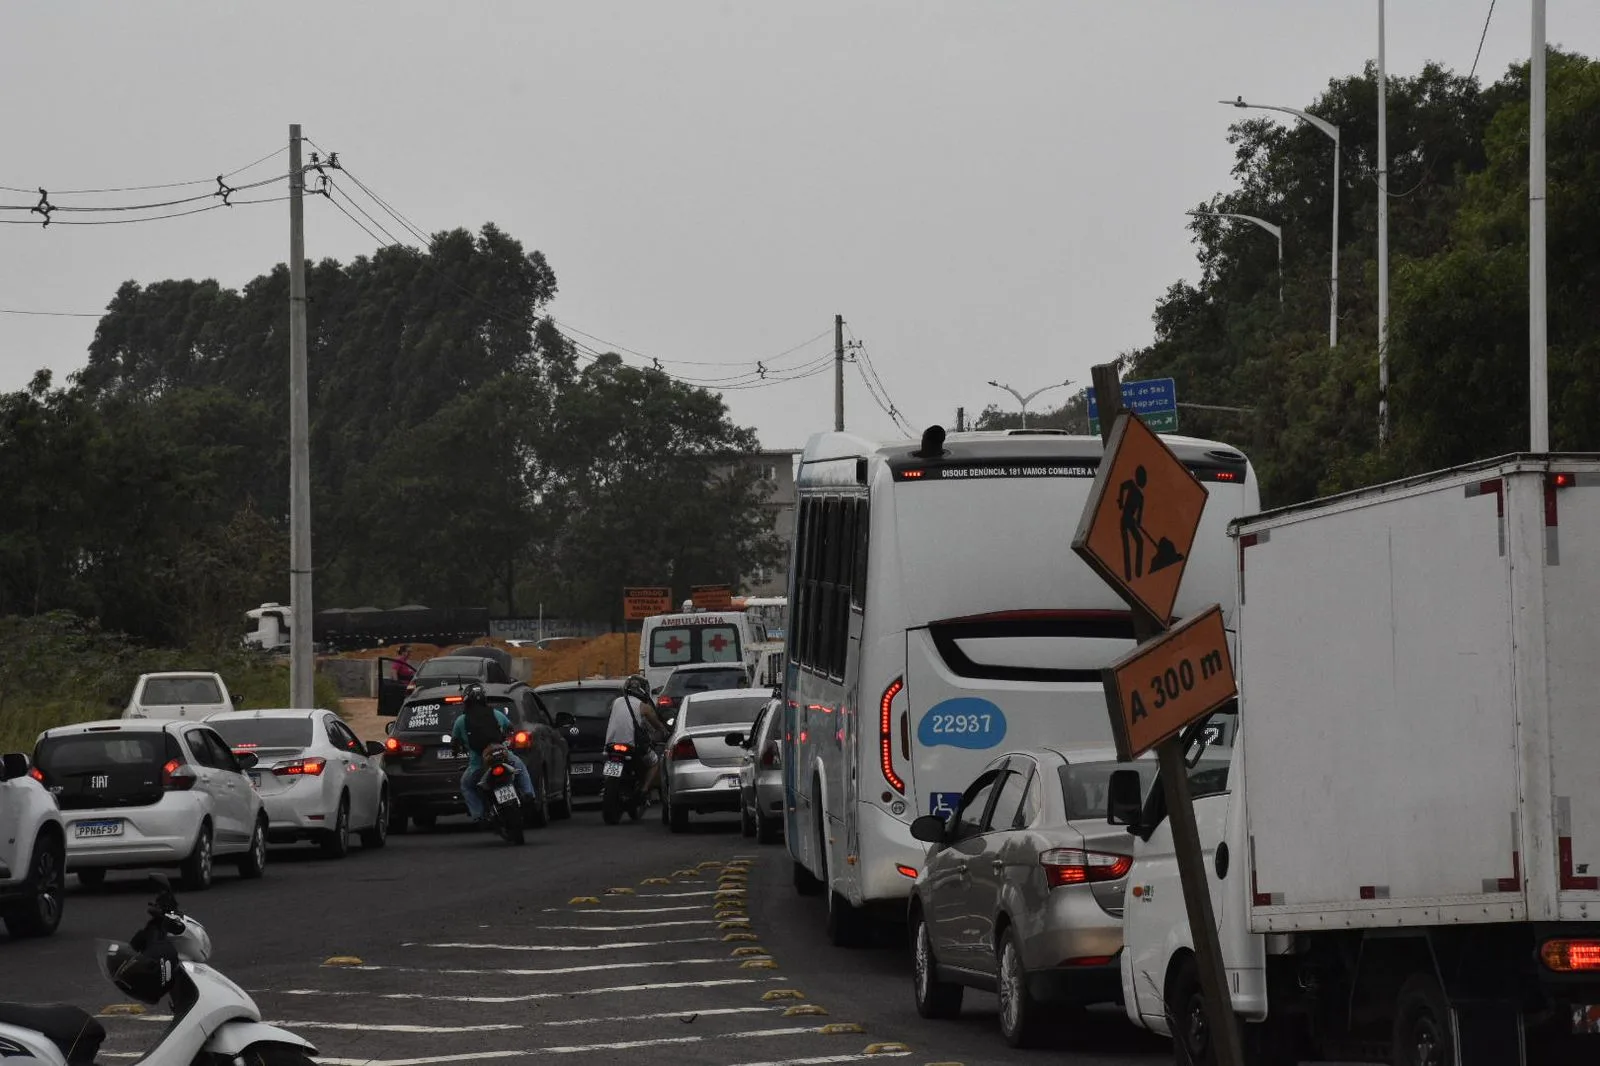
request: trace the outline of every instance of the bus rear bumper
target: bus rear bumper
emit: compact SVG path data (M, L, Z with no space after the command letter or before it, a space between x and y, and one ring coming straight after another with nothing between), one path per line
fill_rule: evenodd
M861 898L850 901L858 906L897 905L901 913L925 859L927 846L911 837L908 825L882 809L868 803L860 807L860 827L856 882L860 886Z

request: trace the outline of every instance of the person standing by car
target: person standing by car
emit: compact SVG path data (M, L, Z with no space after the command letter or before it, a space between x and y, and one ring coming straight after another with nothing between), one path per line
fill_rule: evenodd
M512 732L511 720L501 711L488 705L486 692L481 684L474 682L464 687L464 710L452 726L452 737L468 751L468 765L461 778L460 790L469 815L475 823L485 819L485 804L477 786L478 778L483 774L484 752L492 745L503 742ZM535 798L531 778L523 759L515 758L515 787L528 800Z
M410 649L408 644L399 646L393 669L395 680L408 683L415 677L416 669L409 661Z
M641 791L646 797L658 785L660 768L653 745L667 734L650 703L648 685L643 676L633 675L624 683L623 692L612 704L605 740L606 747L615 744L627 744L633 747L647 771Z

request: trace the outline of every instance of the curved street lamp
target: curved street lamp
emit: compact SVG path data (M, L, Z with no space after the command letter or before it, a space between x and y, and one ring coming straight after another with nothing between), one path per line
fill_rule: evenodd
M1283 264L1283 240L1281 227L1258 217L1240 213L1201 211L1189 211L1185 213L1194 217L1209 217L1238 219L1250 222L1265 230L1275 237L1277 241L1278 265L1278 297L1281 307L1283 303L1282 272Z
M1332 245L1331 257L1329 347L1337 346L1338 256L1340 140L1340 128L1324 119L1294 108L1249 103L1239 97L1232 101L1223 100L1218 103L1243 109L1257 109L1275 111L1293 115L1312 125L1331 138L1334 143Z
M1070 386L1073 382L1069 380L1045 386L1028 394L1024 395L1011 386L994 380L986 382L992 386L1008 392L1017 399L1021 407L1022 428L1027 429L1027 406L1035 398L1045 392L1055 388Z

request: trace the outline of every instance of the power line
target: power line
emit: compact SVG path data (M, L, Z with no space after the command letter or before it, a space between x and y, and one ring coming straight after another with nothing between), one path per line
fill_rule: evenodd
M147 191L213 185L216 179L206 178L179 182L92 189L57 190L55 196L103 194L125 192ZM288 150L285 145L245 165L223 173L220 177L227 178L243 173L272 159ZM32 195L38 189L0 185L0 190Z
M1469 76L1470 81L1475 75L1476 69L1481 57L1496 4L1496 0L1491 0L1476 53Z
M276 197L215 203L187 210L137 218L124 218L93 220L48 220L45 225L88 226L130 224L148 222L189 216L234 206L243 206L284 202L289 196ZM25 225L40 225L33 219L0 219L0 224Z
M66 312L7 309L0 308L0 314L5 314L31 316L73 318L99 318L104 316L107 312Z

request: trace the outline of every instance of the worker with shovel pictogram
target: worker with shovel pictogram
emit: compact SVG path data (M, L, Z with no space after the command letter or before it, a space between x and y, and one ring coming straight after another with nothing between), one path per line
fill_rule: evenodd
M1124 480L1119 487L1117 505L1121 513L1120 527L1125 579L1129 581L1144 576L1144 542L1147 538L1156 549L1150 563L1149 573L1154 573L1183 560L1183 555L1168 538L1156 538L1150 535L1143 525L1148 476L1144 465L1138 465L1134 477Z

